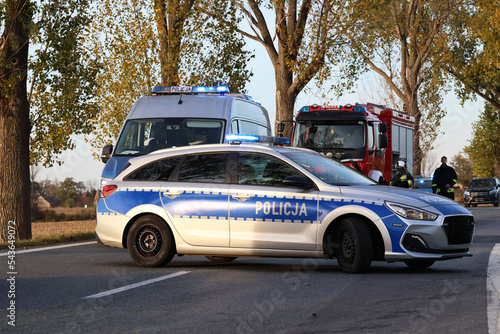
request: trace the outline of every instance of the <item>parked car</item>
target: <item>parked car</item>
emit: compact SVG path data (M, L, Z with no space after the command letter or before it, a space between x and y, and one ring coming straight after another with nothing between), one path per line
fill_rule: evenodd
M414 189L420 191L428 193L432 193L432 178L416 178L414 182Z
M474 218L470 212L457 203L444 197L396 187L382 186L346 166L311 150L285 147L267 147L259 145L216 144L166 149L132 159L123 171L104 186L98 203L96 235L98 241L108 246L128 249L133 260L141 266L153 267L167 264L174 255L202 255L212 261L227 262L242 256L263 257L336 258L341 269L349 274L367 271L372 261L403 261L410 267L425 268L437 261L471 256L470 249L474 230ZM250 140L255 136L246 136L245 140Z
M498 207L500 200L500 180L496 177L491 178L476 178L472 180L467 188L464 193L464 205L467 207L471 206L475 207L479 204L492 204L496 207Z

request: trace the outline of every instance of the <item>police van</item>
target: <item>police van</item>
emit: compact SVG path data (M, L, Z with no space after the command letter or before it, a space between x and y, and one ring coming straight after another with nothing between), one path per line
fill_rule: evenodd
M173 87L154 87L152 96L141 97L133 106L128 115L119 135L116 146L108 145L103 148L101 159L106 164L103 170L101 183L113 178L125 167L130 159L136 157L148 154L154 151L167 148L205 144L224 143L227 134L243 133L248 134L269 136L271 132L270 122L267 110L249 96L242 94L230 94L229 89L225 84L217 86Z

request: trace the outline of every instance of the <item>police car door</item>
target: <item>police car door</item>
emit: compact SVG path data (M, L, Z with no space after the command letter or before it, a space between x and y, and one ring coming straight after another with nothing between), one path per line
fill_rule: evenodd
M247 248L302 250L314 250L316 244L318 191L283 186L283 179L288 176L302 174L297 170L278 158L264 154L239 152L234 158L238 162L233 174L234 179L229 189L230 223L230 247Z
M226 178L227 153L201 153L193 155L187 155L174 174L161 188L161 198L164 208L171 218L177 231L186 243L197 246L229 246L228 197L228 185Z

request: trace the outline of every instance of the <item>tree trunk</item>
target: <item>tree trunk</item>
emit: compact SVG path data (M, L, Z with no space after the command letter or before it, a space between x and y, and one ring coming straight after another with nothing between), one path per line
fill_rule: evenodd
M416 92L414 93L408 93L409 98L407 111L411 116L415 117L414 136L413 148L414 150L413 154L414 158L414 175L422 175L421 169L423 156L422 152L422 148L420 146L420 128L421 114L418 105L418 101Z
M0 60L2 60L0 70L1 84L0 107L0 151L2 155L0 162L0 218L1 230L0 241L6 241L10 235L15 235L16 239L31 239L31 233L29 154L29 140L30 130L29 107L27 99L26 82L28 54L28 36L27 27L31 19L31 10L28 1L24 0L8 1L5 5L6 18L5 22L6 28L0 42Z
M297 94L293 87L294 80L292 70L286 65L285 56L284 57L285 51L281 49L274 66L275 70L276 94L276 121L275 128L278 123L282 122L285 124L285 128L282 136L290 138L292 133L293 119L294 107Z

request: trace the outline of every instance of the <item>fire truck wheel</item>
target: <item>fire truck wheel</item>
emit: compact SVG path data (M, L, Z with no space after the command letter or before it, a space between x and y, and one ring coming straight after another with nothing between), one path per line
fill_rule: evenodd
M152 215L147 215L141 217L133 223L127 237L127 247L132 258L138 265L146 267L156 267L168 264L175 254L176 249L173 236L171 231L165 222L159 217Z
M225 263L233 261L238 257L231 257L213 256L206 256L207 259L214 263Z
M433 260L409 260L404 263L409 267L413 269L424 269L429 267L433 265L436 262Z
M336 257L342 271L349 273L362 273L367 271L371 264L373 256L373 248L371 235L369 229L362 219L355 217L348 217L339 222L334 238L339 245L336 251Z

